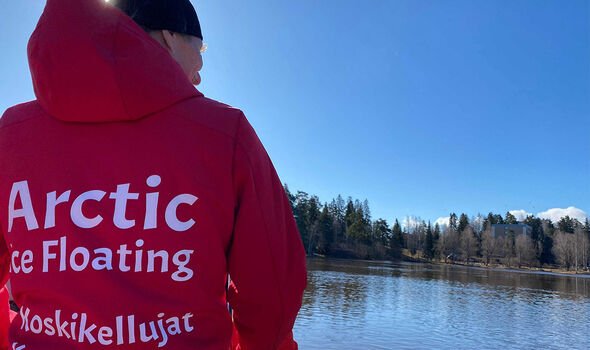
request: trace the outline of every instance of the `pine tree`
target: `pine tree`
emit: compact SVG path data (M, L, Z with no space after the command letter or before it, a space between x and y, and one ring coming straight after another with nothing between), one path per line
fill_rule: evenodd
M569 217L570 216L565 216L560 219L557 224L560 231L568 233L574 233L575 228L577 225L577 220Z
M349 210L351 202L350 200L347 209L347 215L346 219L347 223L347 237L358 243L359 242L370 245L372 240L371 233L372 233L372 229L369 215L365 214L365 210L368 210L368 205L365 209L365 205L356 199L350 211Z
M495 218L492 212L489 212L483 224L483 230L485 231L489 229L487 228L491 228L492 225L496 224Z
M434 239L431 224L429 221L428 224L426 231L426 234L424 248L424 256L428 259L432 259L434 256Z
M400 248L400 249L404 248L405 244L404 243L403 233L400 225L398 219L396 219L392 229L393 244Z
M371 213L368 200L366 199L365 199L362 204L363 218L364 220L370 224L371 220Z
M457 216L455 213L451 213L449 219L449 229L452 231L457 232L458 225L457 224Z
M539 260L542 264L544 263L542 259L543 247L545 236L543 232L542 224L542 220L533 216L534 215L528 215L523 222L523 223L530 226L532 228L531 237L535 250L535 258Z
M504 222L507 224L517 224L518 222L516 218L512 213L508 212L507 211Z
M392 232L388 225L386 220L380 218L373 223L373 236L376 241L384 246L388 246L392 238Z
M350 239L349 233L349 229L353 224L355 220L355 210L353 202L351 197L348 197L347 203L346 205L344 221L345 222L345 226L344 230L346 234L345 235L348 242L349 237Z
M344 241L346 225L345 220L346 205L341 195L339 194L336 199L333 199L329 206L329 210L334 221L333 223L334 229L335 239L335 243L339 243Z
M328 209L328 205L325 204L318 219L319 223L319 233L318 252L321 254L329 254L335 241L334 223L334 219L330 213Z
M437 223L435 223L433 235L433 239L435 242L439 240L441 232L440 227L441 226Z
M314 249L318 240L318 233L319 229L318 220L320 214L319 205L319 198L316 196L309 197L308 193L300 191L298 191L295 198L294 212L298 228L300 232L305 247L308 254L313 254L315 250Z
M360 215L362 222L362 229L361 236L363 241L367 244L372 244L374 238L372 233L373 233L371 217L371 213L368 200L366 198L361 205L361 215Z
M315 252L316 248L319 238L319 224L318 220L320 215L320 209L319 211L320 203L318 196L312 196L308 203L308 214L306 218L306 224L308 228L309 236L308 247L308 251L311 255Z
M469 224L469 220L467 215L464 213L463 212L460 216L459 222L458 224L457 231L461 233L466 229Z
M546 219L541 219L541 225L543 233L543 240L541 256L540 260L541 264L554 264L556 261L554 253L554 234L555 228L552 222Z
M503 217L499 214L494 214L494 218L495 224L505 224Z
M307 254L312 254L308 250L309 243L310 239L310 233L306 223L309 221L307 220L308 212L307 207L309 199L309 195L305 192L299 190L295 196L293 212L296 220L296 223L299 231L302 238L303 243L306 250Z

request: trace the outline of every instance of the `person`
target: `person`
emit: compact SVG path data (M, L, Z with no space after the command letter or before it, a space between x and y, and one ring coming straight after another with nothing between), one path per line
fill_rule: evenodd
M8 331L10 349L95 349L113 347L120 349L297 349L292 331L306 284L305 253L287 197L271 161L251 125L240 110L204 97L193 85L200 83L202 36L197 14L188 0L150 0L107 3L103 0L49 0L29 41L28 54L36 100L9 108L0 120L0 286L10 277L11 291L19 310Z

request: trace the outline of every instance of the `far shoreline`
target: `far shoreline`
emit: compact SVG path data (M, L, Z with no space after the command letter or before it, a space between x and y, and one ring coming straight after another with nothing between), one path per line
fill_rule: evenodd
M354 261L372 263L394 263L405 262L443 266L454 266L474 269L527 274L556 276L580 278L590 278L590 271L575 271L560 269L556 269L544 267L510 267L503 265L487 265L480 263L448 262L422 259L404 255L398 260L372 260L356 258L352 258L334 257L317 254L307 256L308 259L329 260L350 261Z

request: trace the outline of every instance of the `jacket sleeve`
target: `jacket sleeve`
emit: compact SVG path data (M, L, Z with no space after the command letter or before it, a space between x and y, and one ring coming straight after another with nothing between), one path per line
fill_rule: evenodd
M0 289L4 286L8 280L9 276L9 266L10 260L8 247L5 240L3 232L0 229Z
M242 115L237 132L233 164L233 177L236 202L232 243L228 253L228 263L230 276L232 281L228 293L228 300L233 310L233 318L235 333L233 349L244 350L259 349L297 349L297 343L293 340L292 329L301 304L306 282L305 253L285 191L265 150L246 118Z
M8 332L10 323L11 313L9 306L9 296L8 291L4 288L0 288L0 350L9 350Z
M8 330L10 323L10 313L8 291L4 287L8 279L9 265L9 252L2 233L0 231L0 350L5 350L9 349L8 334Z

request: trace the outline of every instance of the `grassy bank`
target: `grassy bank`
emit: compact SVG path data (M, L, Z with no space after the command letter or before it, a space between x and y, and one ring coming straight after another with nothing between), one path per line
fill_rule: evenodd
M522 265L508 265L497 262L486 264L478 259L472 259L474 260L469 262L447 259L448 260L430 259L426 259L418 253L416 254L411 254L406 248L402 252L401 260L404 261L426 263L441 265L455 265L469 267L483 268L497 270L528 272L538 272L556 274L571 276L574 275L590 276L590 271L565 269L552 266L548 266L534 267Z

